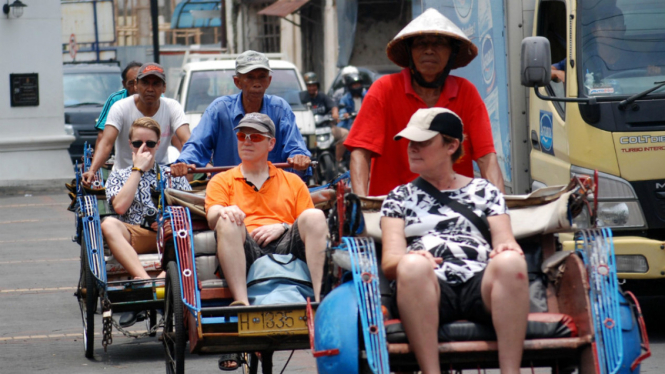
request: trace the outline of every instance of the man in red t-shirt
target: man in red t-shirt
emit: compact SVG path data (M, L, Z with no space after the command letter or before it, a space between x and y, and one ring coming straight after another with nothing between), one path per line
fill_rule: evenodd
M467 65L477 54L477 48L458 27L434 9L428 9L404 28L387 46L388 58L405 69L398 73L382 77L373 84L365 97L362 107L344 144L351 152L351 181L355 193L362 196L376 196L385 195L397 186L411 181L418 176L410 171L407 155L407 142L397 142L392 139L399 131L403 130L413 114L420 108L439 107L448 108L460 116L465 126L463 149L464 154L454 167L455 172L473 178L472 160L477 162L482 176L504 192L503 178L496 156L489 117L485 106L475 86L464 78L449 75L450 70Z

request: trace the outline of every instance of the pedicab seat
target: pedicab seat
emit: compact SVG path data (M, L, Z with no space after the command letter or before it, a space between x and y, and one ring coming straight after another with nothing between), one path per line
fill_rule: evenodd
M201 299L206 300L228 298L232 297L226 281L223 276L216 254L216 242L213 231L203 231L195 232L193 236L196 272L197 276L199 290L201 290Z
M528 319L526 339L540 339L573 337L577 337L577 328L574 323L572 317L565 314L557 313L529 313ZM458 321L441 325L438 332L439 342L468 341L496 341L496 335L492 326L466 321ZM409 343L400 320L396 319L384 321L386 332L388 343Z

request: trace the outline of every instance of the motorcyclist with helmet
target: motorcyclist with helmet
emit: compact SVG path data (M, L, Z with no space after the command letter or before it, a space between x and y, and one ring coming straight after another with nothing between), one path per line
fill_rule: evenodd
M354 120L353 115L359 111L367 91L363 87L359 74L355 73L351 73L344 77L344 84L347 90L347 91L340 100L340 115L342 119L339 124L340 127L350 130Z
M498 163L488 111L476 87L466 79L449 75L450 70L465 66L478 55L478 49L456 25L434 9L428 9L402 29L387 46L387 57L396 64L404 68L401 72L383 76L373 83L366 95L354 124L344 144L351 152L350 166L352 185L355 193L361 196L383 196L399 185L405 184L418 177L410 170L407 154L407 142L394 142L393 137L404 128L414 113L421 108L441 107L450 109L457 114L465 125L462 148L464 154L454 166L455 172L468 177L474 177L472 160L477 163L482 177L488 180L503 192L504 186L502 173Z
M357 67L351 65L347 65L349 66L344 67L340 72L342 83L344 83L345 77L351 74L359 74L359 71ZM336 103L340 102L342 97L348 92L345 85L344 85L333 92L332 98Z
M320 83L317 74L314 72L308 72L303 75L307 89L308 97L306 97L307 102L311 104L311 109L314 114L331 114L333 119L337 122L339 118L339 112L338 107L334 101L328 96L320 91Z
M303 75L309 96L309 102L311 103L314 114L331 114L333 121L331 128L332 134L335 141L335 155L338 165L342 160L346 150L343 143L348 134L348 128L345 128L338 124L340 120L340 112L336 101L332 100L331 98L320 91L320 83L317 74L313 72L308 72Z

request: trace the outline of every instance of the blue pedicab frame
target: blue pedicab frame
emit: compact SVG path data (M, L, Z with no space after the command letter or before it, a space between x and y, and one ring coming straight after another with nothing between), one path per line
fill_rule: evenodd
M278 350L306 349L310 347L307 312L312 314L319 304L314 302L258 306L229 306L233 299L232 294L225 284L215 288L207 289L200 288L195 259L197 255L194 245L195 232L209 231L206 220L193 219L189 208L182 206L166 206L169 176L161 175L159 179L160 193L160 208L158 214L160 225L171 223L173 248L164 246L163 268L167 269L165 296L165 315L163 338L167 374L183 374L185 370L185 348L188 340L190 352L200 354L241 353L250 374L256 373L258 369L258 356L251 352L261 352L262 373L272 373L272 353ZM278 315L300 321L291 328L287 326L279 329L248 329L249 324L263 324L267 318ZM232 167L193 168L192 173L222 172ZM165 242L164 231L159 231L160 241ZM290 166L285 163L274 166L285 168ZM347 173L339 178L349 178Z
M109 280L101 228L101 218L112 213L106 201L104 190L104 173L101 168L96 174L90 188L84 187L81 181L82 174L89 169L92 157L92 149L86 142L81 168L77 163L75 167L75 187L76 193L74 206L76 234L72 239L81 247L81 268L78 286L75 295L79 303L83 325L83 341L86 358L92 358L94 354L94 339L95 315L101 305L102 323L102 344L105 352L113 340L112 334L113 326L126 336L133 337L155 336L161 322L157 322L157 309L163 309L163 299L164 281L155 279L147 280ZM123 329L113 317L113 313L148 311L147 332L138 334Z
M629 292L621 293L618 284L610 229L589 229L576 232L576 251L563 260L566 271L559 284L558 297L561 312L572 316L579 333L578 337L527 340L522 363L534 367L534 362L552 366L553 370L565 369L565 365L574 365L584 374L639 373L639 364L651 354L644 321L636 298ZM417 370L417 363L407 344L388 344L381 314L381 293L378 286L378 264L372 239L357 237L363 230L362 216L357 212L361 205L347 199L343 185L338 187L336 215L331 223L331 231L338 229L333 250L349 253L352 276L347 276L344 283L328 294L319 307L311 328L312 351L317 359L317 367L320 374L337 373L389 373L391 364L396 371ZM497 343L484 341L460 342L439 343L443 369L455 370L491 367L496 364ZM592 190L597 197L597 173L595 183L576 181L585 189L584 194ZM551 233L543 243L551 248L550 255L554 253L555 243ZM596 212L587 203L592 221Z

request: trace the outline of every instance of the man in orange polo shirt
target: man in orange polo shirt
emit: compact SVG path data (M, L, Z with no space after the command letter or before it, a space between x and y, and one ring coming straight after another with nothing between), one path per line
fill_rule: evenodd
M484 103L475 86L466 79L449 74L451 69L463 67L477 56L477 48L456 25L434 9L430 8L407 25L387 46L387 57L397 65L404 68L401 72L384 76L372 84L364 99L363 104L344 144L351 151L350 174L354 193L363 196L375 196L386 195L397 186L411 182L418 175L410 171L407 153L407 142L394 142L393 137L405 128L411 117L418 109L436 107L449 108L463 120L464 126L463 156L454 164L454 172L469 177L474 177L472 161L476 161L482 177L488 180L503 192L504 188L503 177L497 159L489 116Z
M269 254L292 254L298 259L306 261L311 275L315 299L319 302L328 232L325 216L322 211L315 209L307 187L297 175L275 168L268 160L268 154L275 146L275 125L267 115L260 113L248 113L236 127L238 140L238 152L242 163L229 171L215 175L207 186L205 204L209 228L214 229L217 239L217 255L227 282L237 304L249 305L246 284L246 275L252 263L262 256Z

